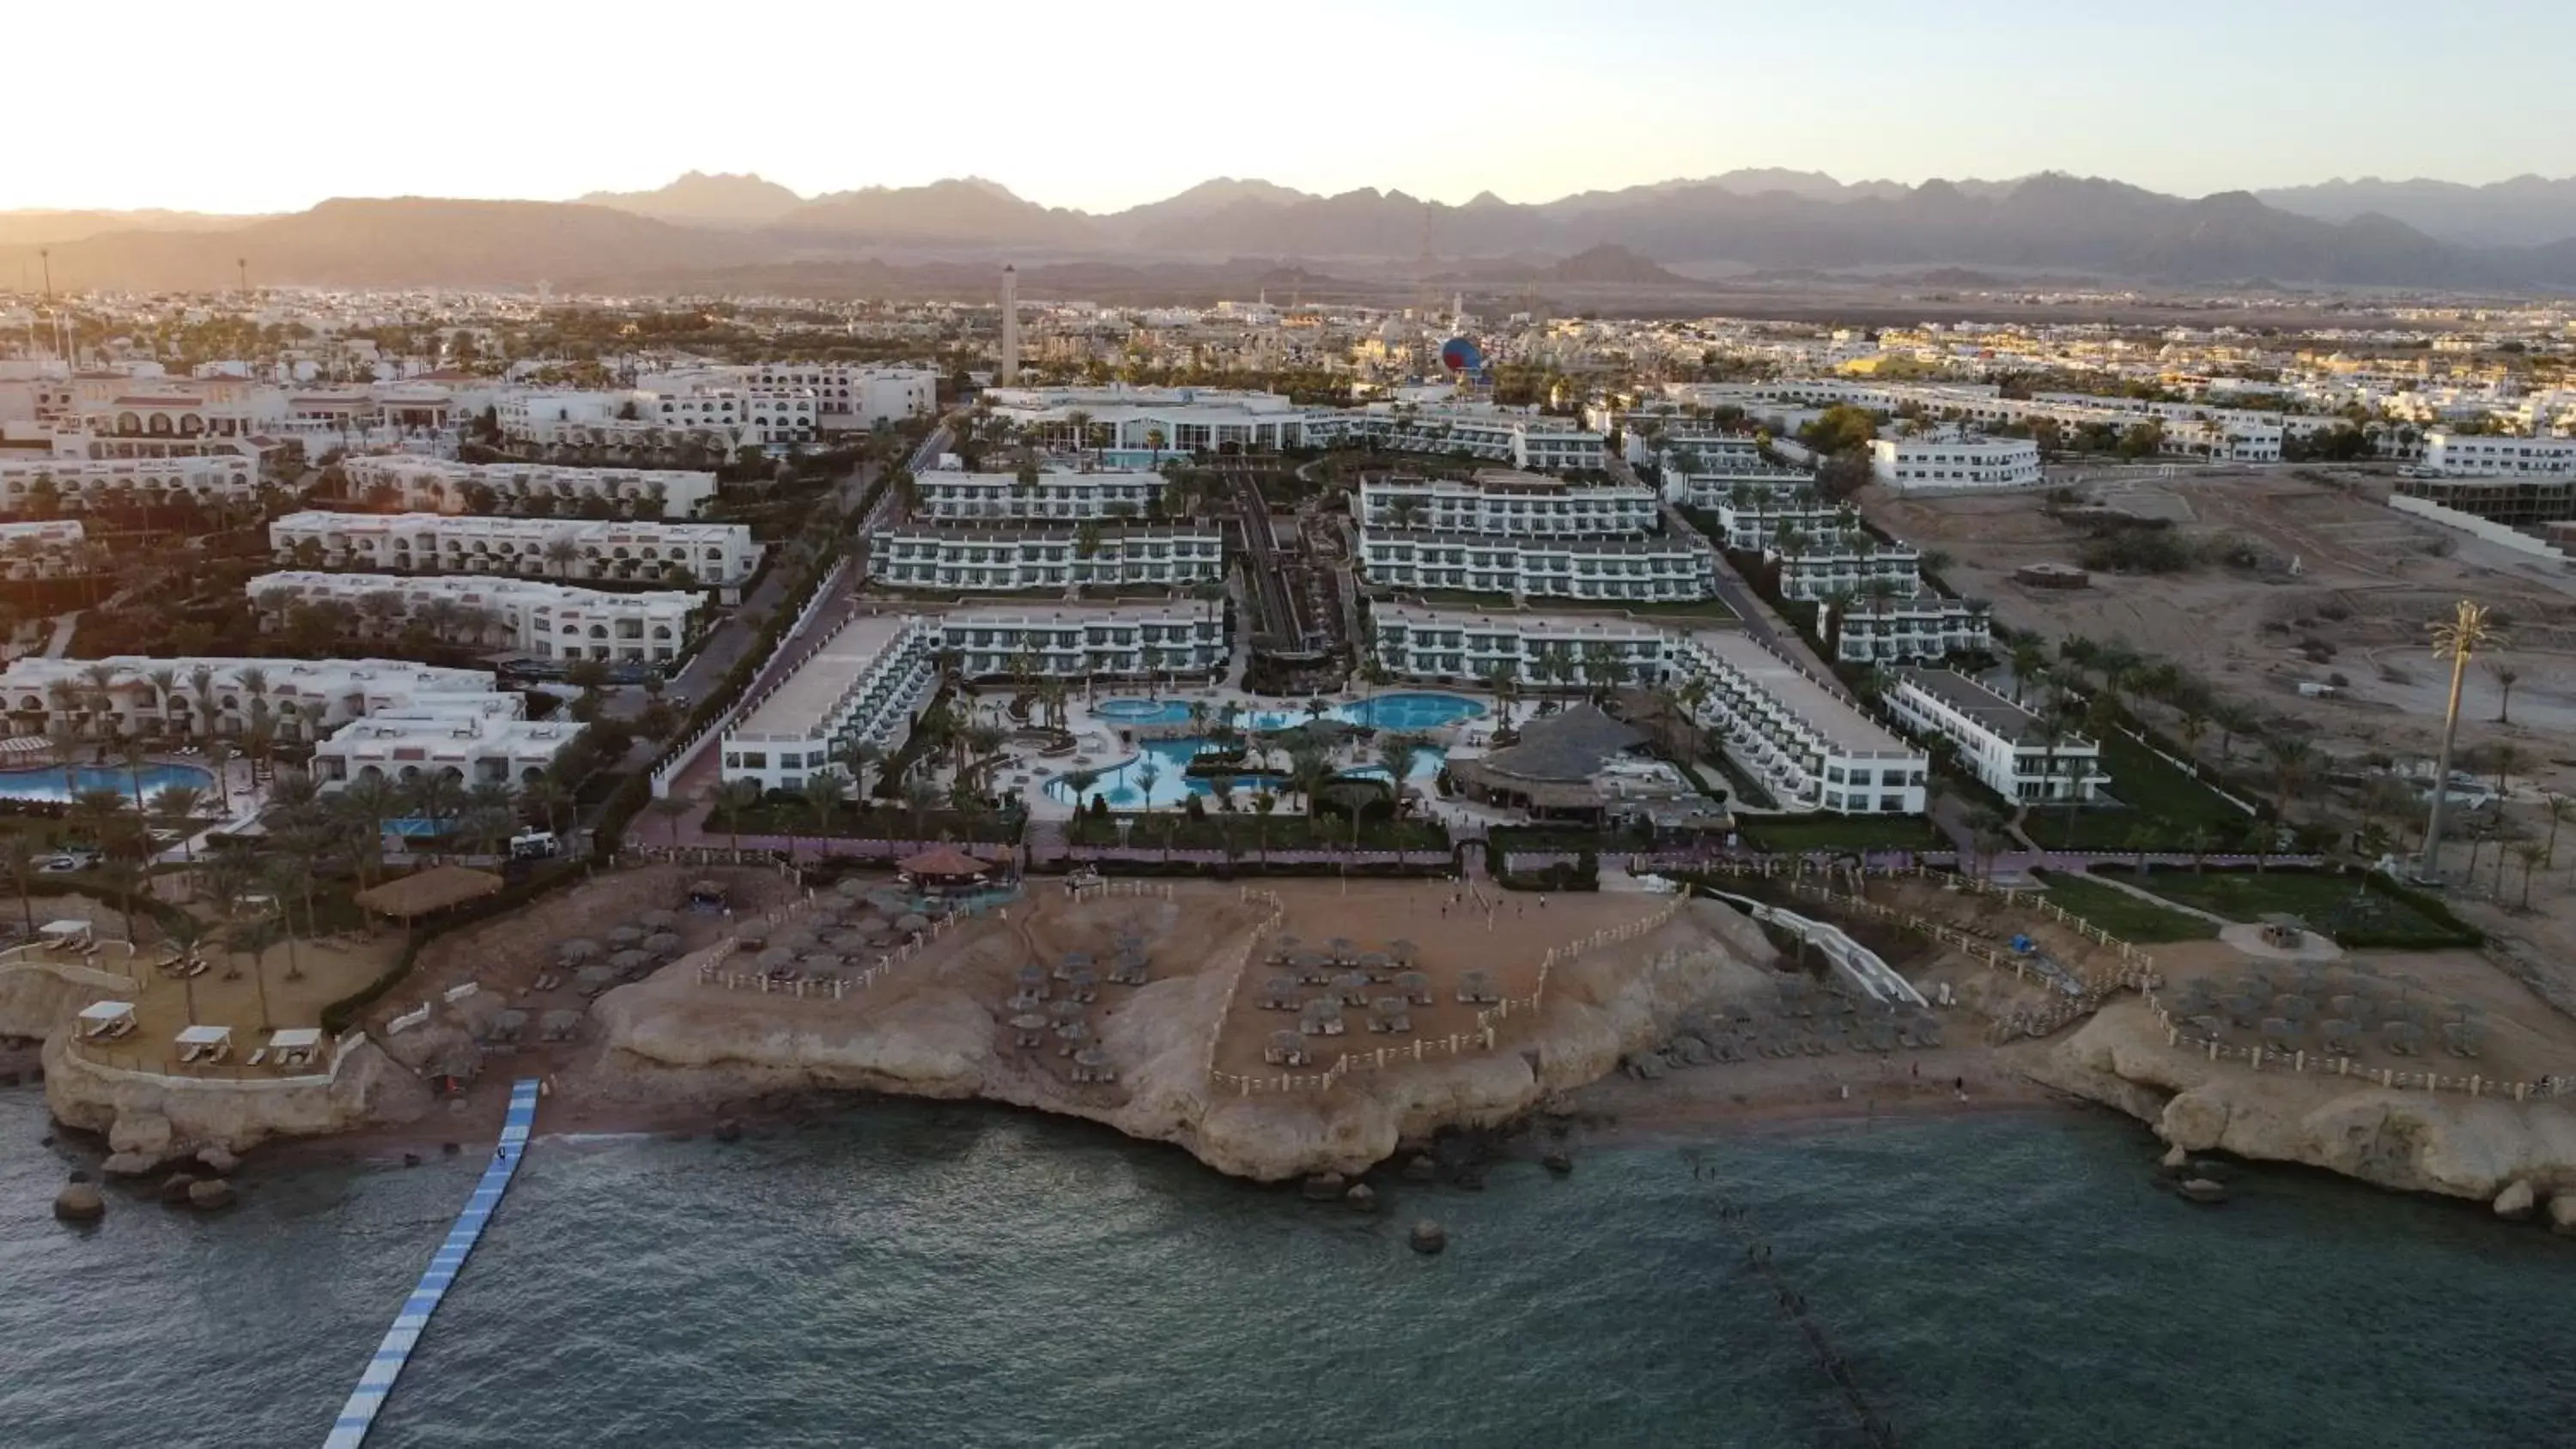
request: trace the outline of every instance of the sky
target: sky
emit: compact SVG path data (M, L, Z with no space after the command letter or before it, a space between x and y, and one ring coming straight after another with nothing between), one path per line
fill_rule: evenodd
M0 20L12 66L0 206L289 211L341 194L568 198L590 190L650 189L686 170L753 171L806 193L979 174L1045 204L1113 211L1225 174L1329 193L1370 185L1458 203L1484 190L1518 202L1764 165L1824 171L1843 179L2006 178L2054 168L2188 195L2372 174L2470 181L2576 173L2576 90L2514 60L2576 54L2576 4L2563 0L2457 0L2432 10L2385 0L2166 0L2153 6L2008 0L1848 0L1832 7L1718 0L1486 0L1482 3L971 0L965 4L783 0L760 6L558 0L352 5L342 0L129 0L113 5L28 5Z

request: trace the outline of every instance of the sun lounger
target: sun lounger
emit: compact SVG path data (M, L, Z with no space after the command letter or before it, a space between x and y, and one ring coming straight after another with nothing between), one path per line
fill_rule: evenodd
M267 1058L269 1053L266 1047L254 1049L246 1061L246 1065L254 1067L263 1065ZM281 1066L284 1062L284 1053L280 1052L280 1058Z
M180 1057L181 1064L194 1063L205 1048L193 1044L184 1049Z
M228 1056L229 1046L223 1043L218 1043L208 1050L205 1060L208 1064L220 1063Z

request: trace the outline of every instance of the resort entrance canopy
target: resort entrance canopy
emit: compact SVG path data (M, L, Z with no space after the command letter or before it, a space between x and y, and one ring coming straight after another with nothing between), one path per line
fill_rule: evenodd
M356 903L368 910L405 921L430 914L500 891L504 883L498 875L442 864L356 894Z

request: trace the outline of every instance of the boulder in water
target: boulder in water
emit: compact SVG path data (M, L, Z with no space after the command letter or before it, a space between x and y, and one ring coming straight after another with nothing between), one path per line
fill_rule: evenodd
M403 1157L403 1162L406 1167L416 1167L420 1165L422 1160L419 1154L414 1152L404 1152Z
M2188 1152L2178 1145L2169 1149L2160 1160L2160 1169L2164 1176L2172 1177L2181 1175L2189 1166L2190 1161Z
M187 1188L186 1197L189 1205L200 1210L216 1210L229 1207L236 1201L236 1192L228 1182L220 1178L196 1180Z
M1400 1169L1400 1175L1406 1182L1425 1183L1436 1180L1438 1165L1436 1160L1428 1154L1416 1153L1407 1159Z
M1562 1152L1551 1152L1542 1157L1542 1165L1550 1173L1559 1176L1569 1175L1573 1169L1573 1164L1569 1155Z
M1445 1228L1431 1220L1416 1221L1411 1230L1409 1240L1413 1250L1426 1255L1436 1255L1444 1250L1448 1240Z
M153 1156L138 1152L116 1152L104 1159L100 1165L101 1174L110 1177L138 1177L147 1175L158 1166L158 1160Z
M1344 1195L1344 1202L1355 1211L1372 1214L1377 1209L1377 1199L1373 1188L1365 1183L1354 1183Z
M2528 1180L2514 1180L2498 1193L2491 1206L2498 1217L2513 1221L2520 1221L2530 1217L2536 1206L2536 1194Z
M164 1180L159 1189L159 1197L164 1204L176 1206L185 1204L189 1199L190 1191L198 1179L184 1172L173 1174Z
M2576 1236L2576 1192L2561 1192L2552 1196L2547 1205L2547 1215L2552 1231L2563 1235Z
M737 1119L724 1119L716 1125L713 1135L718 1142L729 1143L740 1141L743 1135L743 1128Z
M197 1161L217 1177L227 1176L239 1167L239 1159L235 1154L220 1146L208 1146L197 1153Z
M1305 1198L1310 1201L1332 1201L1343 1197L1349 1184L1340 1173L1327 1172L1306 1178L1302 1188Z
M2224 1202L2227 1197L2227 1190L2223 1183L2204 1177L2194 1177L2182 1181L2177 1190L2181 1196L2191 1202L2212 1205Z
M106 1214L104 1198L97 1187L86 1182L73 1182L62 1189L54 1201L53 1210L58 1220L76 1223L96 1222Z

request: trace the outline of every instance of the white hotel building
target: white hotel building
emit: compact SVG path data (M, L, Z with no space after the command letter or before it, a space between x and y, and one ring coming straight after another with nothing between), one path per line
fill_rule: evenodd
M955 657L959 671L971 679L1006 678L1027 667L1039 676L1063 679L1145 678L1214 673L1224 668L1230 649L1223 611L1190 600L1167 603L1025 607L985 606L950 611L938 620L941 648Z
M1708 630L1680 636L1669 661L1666 686L1677 695L1697 680L1703 695L1691 714L1720 739L1729 756L1756 778L1782 809L1865 814L1920 814L1926 809L1929 758L1767 645L1734 630Z
M1103 528L1089 541L1074 527L949 528L909 526L880 530L870 538L869 581L896 588L983 591L1063 590L1070 586L1188 586L1216 581L1224 575L1222 535L1210 526L1132 524Z
M486 671L434 667L389 660L112 656L101 660L21 658L0 673L0 690L13 736L42 738L57 717L72 722L93 738L188 739L240 735L256 717L273 723L281 740L310 741L354 719L383 714L433 712L445 719L508 720L522 716L523 696L498 690L496 675ZM114 673L102 703L87 671L99 663Z
M867 430L886 423L932 415L937 409L938 374L931 368L842 363L778 362L728 369L744 387L771 392L797 392L812 395L818 407L818 426L826 433Z
M1836 642L1839 661L1851 663L1886 663L1937 660L1956 655L1989 652L1993 649L1991 616L1985 605L1925 590L1909 597L1855 598L1840 619ZM1835 611L1826 605L1819 624L1830 629Z
M940 633L937 619L900 615L857 615L837 627L802 663L768 692L749 701L719 742L721 781L752 780L768 790L796 790L817 771L849 771L844 761L850 748L866 743L890 757L904 742L914 713L935 693Z
M983 394L995 415L1012 421L1041 446L1067 451L1086 449L1150 455L1157 445L1163 452L1270 452L1306 444L1309 410L1278 394L1237 390L1188 388L1111 387L991 388Z
M678 659L691 635L701 596L673 591L614 593L535 581L471 576L336 573L290 570L256 576L245 587L271 627L283 622L283 608L272 608L273 599L288 603L333 600L357 609L361 624L375 623L363 602L370 595L391 594L402 608L385 626L420 613L438 602L486 611L496 632L513 648L540 659L663 664Z
M1536 411L1478 403L1374 403L1364 409L1320 412L1308 417L1305 442L1321 446L1367 443L1394 451L1466 456L1528 470L1603 469L1609 461L1606 435Z
M1407 679L1453 683L1482 681L1505 668L1518 683L1534 688L1587 683L1587 668L1606 661L1624 683L1646 683L1662 678L1669 642L1676 636L1648 622L1616 617L1584 617L1434 608L1379 602L1369 609L1370 651L1389 672Z
M673 568L683 575L677 582L718 589L738 589L757 568L763 552L743 525L574 520L423 513L381 514L301 511L282 516L270 525L273 556L282 564L402 572L482 573L573 580L670 581Z
M517 463L472 464L410 454L354 456L341 463L352 497L364 498L372 489L390 489L401 507L410 510L455 513L468 512L469 488L488 489L502 510L525 511L531 502L543 498L559 508L591 502L638 505L667 519L690 519L718 492L714 473L705 471L616 469Z
M424 776L443 775L466 786L497 785L518 789L536 783L585 727L572 720L547 720L380 716L349 722L314 748L310 768L317 786L327 793L367 779L400 786Z
M1704 600L1715 593L1715 557L1703 540L1675 535L1592 538L1518 538L1372 527L1361 534L1362 566L1369 583L1395 589L1447 589L1525 597L1661 603Z
M1765 545L1765 559L1778 567L1778 588L1783 598L1808 602L1821 601L1838 589L1858 593L1876 584L1892 588L1898 596L1910 596L1922 589L1920 552L1910 546L1871 541L1857 546L1835 534L1809 540L1801 551L1787 554L1776 540Z
M1894 671L1885 699L1900 722L1919 737L1940 736L1955 744L1960 759L1987 785L2009 801L2091 801L2106 779L2097 742L2074 734L2061 735L2052 746L2043 723L2035 714L1953 670L1908 668Z
M1901 493L1962 489L2033 487L2043 480L2038 443L2023 439L1962 437L1946 439L1927 438L1877 439L1870 444L1873 478Z
M1747 552L1767 552L1775 548L1784 524L1794 533L1815 537L1837 536L1861 528L1860 516L1847 506L1823 501L1806 475L1795 475L1763 483L1735 479L1729 488L1684 498L1684 505L1712 514L1726 547Z
M16 581L70 575L78 570L86 540L85 526L75 518L22 522L0 523L0 576Z
M1786 510L1798 508L1831 512L1832 506L1817 500L1812 472L1763 464L1667 473L1664 494L1669 501L1687 508L1714 513L1741 512L1750 507ZM1750 500L1739 505L1737 498Z
M913 487L915 517L944 524L1010 520L1071 521L1116 518L1142 519L1170 491L1171 483L1156 472L1043 470L1033 485L1010 473L933 469L916 475Z
M92 458L40 453L0 452L0 513L23 514L45 490L40 484L48 481L59 513L84 512L94 491L103 501L152 503L186 495L206 504L255 498L259 483L259 464L255 457L231 452L194 456L138 458Z
M2420 467L2437 475L2464 477L2544 477L2576 474L2576 438L2558 437L2525 438L2488 435L2463 435L2437 430L2427 434Z
M1653 532L1661 521L1656 491L1640 484L1571 484L1555 478L1489 469L1466 481L1388 474L1364 475L1357 496L1357 515L1365 528L1424 528L1446 534L1485 534L1526 538L1558 538L1638 535Z

